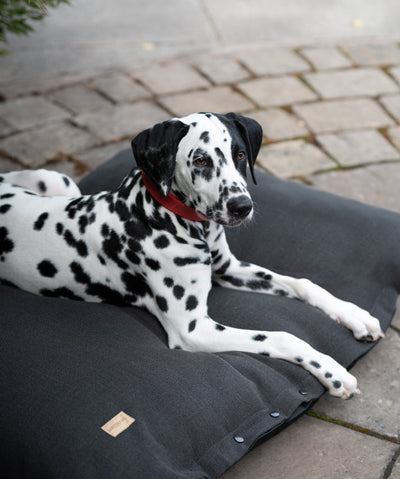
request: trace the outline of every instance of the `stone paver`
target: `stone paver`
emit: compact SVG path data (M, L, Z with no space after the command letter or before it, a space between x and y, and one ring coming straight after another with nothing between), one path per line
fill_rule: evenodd
M56 90L49 95L50 99L60 104L65 108L71 111L72 113L77 114L100 109L107 106L111 103L94 91L81 84L77 84L72 86Z
M249 101L242 95L227 86L219 86L208 90L184 93L180 94L167 96L160 99L160 103L169 111L174 115L183 116L194 112L205 111L220 113L226 113L230 111L234 111L238 113L248 111L254 108L254 104Z
M61 153L71 153L89 148L100 142L95 137L65 122L55 122L36 129L19 133L0 141L0 149L8 154L12 157L18 158L23 164L30 168L36 168L43 165L47 161L56 157Z
M257 49L253 51L247 51L238 55L237 58L250 70L257 75L279 75L291 73L296 73L309 71L310 67L307 62L294 52L288 49L270 48L272 49Z
M389 328L384 339L350 371L356 376L362 394L347 402L345 408L326 394L312 407L313 411L337 419L360 426L387 436L398 438L400 433L400 403L398 399L400 394L400 335Z
M6 121L4 119L0 118L0 137L2 137L10 134L14 132L15 130L15 128Z
M340 52L337 48L331 47L309 47L301 49L301 54L308 59L316 70L326 70L330 69L339 68L349 67L352 65L351 61Z
M378 165L372 165L362 168L344 171L335 171L314 175L308 178L313 184L320 189L337 194L370 204L400 212L400 191L398 187L400 183L400 163L394 163Z
M236 59L229 57L225 57L207 56L197 61L194 65L215 84L230 84L250 78L250 73L242 67Z
M109 141L127 136L133 136L142 130L149 127L158 122L168 119L170 115L160 108L152 103L144 102L139 102L132 104L122 104L105 108L96 112L79 115L74 121L79 126L88 130L100 138Z
M399 86L384 73L380 69L362 68L342 71L328 72L314 72L303 76L306 80L323 98L328 99L344 97L369 96L376 96L382 94L399 92Z
M400 458L397 458L397 459L393 467L392 472L389 479L400 479Z
M22 169L22 166L15 162L15 161L5 158L4 157L0 155L0 173L3 173L11 171L18 170Z
M385 96L380 98L380 101L389 113L398 121L400 121L400 95L393 95L389 96Z
M149 97L150 93L131 78L122 74L116 74L105 77L101 77L94 80L91 85L107 97L117 103L126 101L129 102Z
M389 65L397 63L400 63L400 50L398 46L393 44L385 44L374 43L370 44L348 45L343 45L343 50L359 65L367 66L380 65Z
M62 109L43 98L38 96L31 96L29 97L19 98L0 103L0 117L16 129L25 129L41 125L45 123L67 118L71 115L66 110Z
M313 145L303 140L294 140L270 145L262 147L258 157L257 163L268 171L282 178L288 178L298 176L304 176L316 171L332 168L337 165L330 159L319 149Z
M320 479L377 479L382 477L388 463L399 446L355 431L314 418L304 416L275 437L256 448L237 464L221 477L221 479ZM343 402L338 400L339 404L343 406Z
M85 152L81 153L74 154L73 157L85 166L87 170L92 170L100 165L124 149L130 149L130 142L126 141L121 141L123 142L112 143L106 146L103 146L91 149Z
M387 130L388 135L392 143L400 150L400 126L395 126L397 127L392 127Z
M203 88L210 86L209 82L194 69L187 64L170 62L162 65L156 65L137 74L137 76L151 91L158 95L163 95L181 91Z
M261 106L279 106L308 101L317 99L317 96L305 85L298 78L290 76L266 78L260 78L241 83L238 85L241 91L254 101L257 104Z
M262 125L264 136L271 140L275 141L299 137L308 135L309 133L305 126L305 122L281 109L273 108L271 109L254 111L248 114Z
M365 98L365 99L332 100L302 105L296 105L292 108L300 117L304 119L310 128L316 133L332 132L340 130L379 128L390 126L394 123L377 103L371 99Z
M400 66L396 67L389 69L390 74L395 78L398 83L400 83Z
M317 142L339 163L343 166L351 166L387 160L391 160L400 159L400 154L380 133L375 130L367 131L343 132L336 134L317 135Z

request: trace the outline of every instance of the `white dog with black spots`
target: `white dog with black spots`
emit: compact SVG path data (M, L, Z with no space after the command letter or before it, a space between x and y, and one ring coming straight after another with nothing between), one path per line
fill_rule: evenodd
M246 185L246 168L248 164L254 181L254 163L262 142L262 130L257 121L232 113L226 115L200 113L160 123L136 136L131 144L139 167L131 172L116 191L83 196L68 177L44 170L20 172L0 175L0 280L33 293L47 296L135 305L145 308L156 316L167 333L170 348L180 348L190 351L219 352L236 350L267 355L300 365L316 377L334 397L348 398L359 392L356 378L332 358L317 351L304 341L286 332L239 329L220 324L208 315L207 298L213 282L228 288L297 298L325 312L329 317L350 329L358 340L374 341L383 336L378 320L354 304L339 299L310 281L281 275L259 266L238 260L230 251L223 226L236 226L252 218L253 204Z

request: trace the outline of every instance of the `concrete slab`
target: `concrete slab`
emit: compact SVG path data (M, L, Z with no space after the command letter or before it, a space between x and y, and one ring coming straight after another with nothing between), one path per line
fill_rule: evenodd
M319 149L313 145L303 140L292 140L269 145L262 147L256 163L273 174L283 178L289 178L299 176L305 176L315 171L333 168L337 165L332 160Z
M304 75L305 80L325 99L345 97L370 96L376 96L381 94L396 93L399 91L399 86L387 75L379 69L365 68L351 69L342 71L326 72L317 72Z
M321 47L310 47L301 49L301 53L313 66L317 70L323 70L339 68L351 67L352 64L350 60L341 53L337 48L333 47Z
M400 394L400 335L389 328L384 339L350 371L356 376L362 394L345 403L345 406L339 402L333 400L325 394L311 409L315 412L343 421L360 426L369 430L397 439L400 435L400 403L398 399Z
M284 76L271 78L265 77L259 78L238 84L239 89L256 103L261 106L281 106L318 99L316 95L296 77L292 76Z
M317 141L329 155L333 157L341 166L352 166L382 161L400 159L400 154L377 130L370 130L368 131L344 132L336 134L331 134L319 135L316 137Z
M374 165L345 171L333 171L310 176L308 178L311 183L320 189L374 205L400 212L400 192L398 186L400 182L400 163L396 162L391 164Z
M316 133L334 132L341 130L381 128L393 125L393 121L376 102L369 98L359 98L361 99L330 100L302 105L297 105L293 106L293 111L299 116L305 120L307 125Z
M281 140L307 136L309 133L305 126L305 122L284 110L275 108L264 110L258 110L254 112L250 112L249 116L259 122L262 126L264 135L270 140L276 141Z
M221 479L315 479L319 478L330 479L376 479L382 477L388 463L397 449L397 445L336 425L306 416L304 416L280 434L255 449L221 477ZM336 400L345 409L348 402Z

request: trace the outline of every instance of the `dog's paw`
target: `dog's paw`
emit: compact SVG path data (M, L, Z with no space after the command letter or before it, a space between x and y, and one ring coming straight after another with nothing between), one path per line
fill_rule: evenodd
M342 366L333 359L328 356L323 365L323 370L319 379L331 395L343 399L350 399L356 394L360 394L357 383L357 379L352 375Z
M354 336L357 340L373 342L384 336L384 334L381 329L379 320L371 315L366 311L351 303L345 302L334 319L352 331Z

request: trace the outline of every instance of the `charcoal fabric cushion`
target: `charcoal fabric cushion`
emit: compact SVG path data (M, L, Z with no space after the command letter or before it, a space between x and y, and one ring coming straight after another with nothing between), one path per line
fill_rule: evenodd
M195 353L168 349L165 334L156 319L145 311L135 308L40 297L3 285L0 289L1 312L0 453L0 474L6 478L97 479L135 478L186 479L217 478L262 439L270 437L308 408L324 391L318 381L300 367L286 362L252 354L233 352L217 354ZM310 278L343 299L354 301L379 318L386 330L393 315L400 286L400 215L321 192L258 172L258 187L250 186L257 208L252 225L227 231L231 246L238 257L293 276ZM215 287L209 296L210 316L222 323L238 327L289 331L349 367L374 346L357 342L349 331L314 308L287 298L231 291ZM126 150L83 180L80 185L85 194L116 187L133 166L132 154ZM135 418L135 422L115 439L100 428L121 411Z

